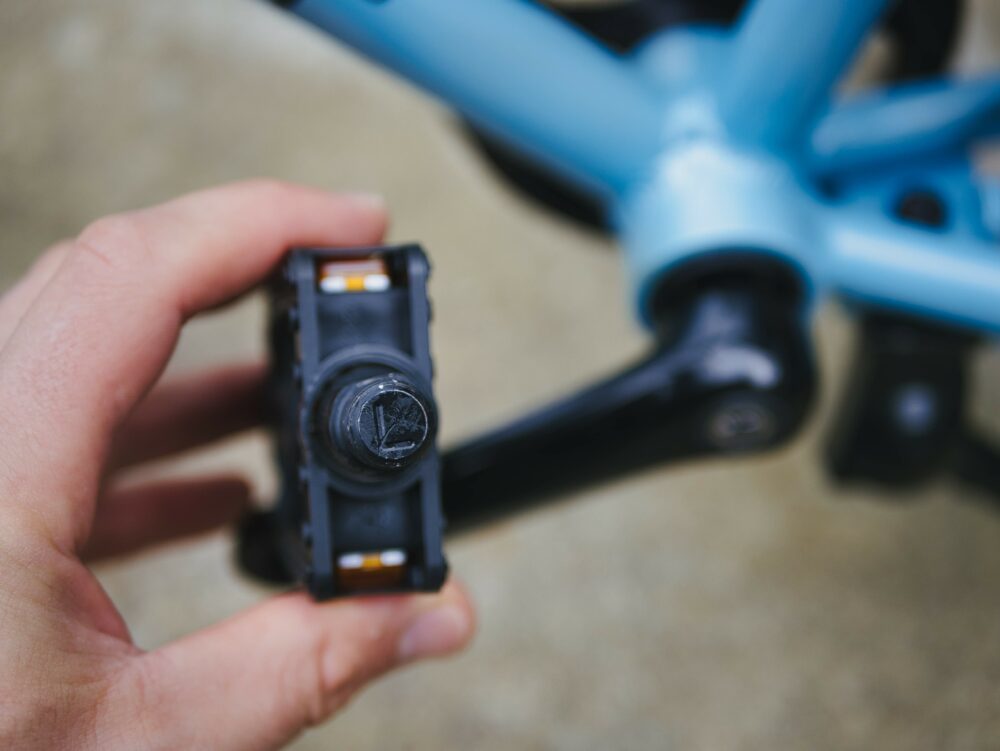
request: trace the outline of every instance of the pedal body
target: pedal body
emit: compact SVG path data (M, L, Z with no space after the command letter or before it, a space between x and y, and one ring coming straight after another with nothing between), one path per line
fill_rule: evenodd
M281 479L279 501L263 535L272 535L278 556L291 579L303 582L317 599L382 592L435 591L443 584L448 569L442 546L439 462L436 446L437 411L431 385L433 375L429 347L428 260L418 245L355 249L299 249L292 251L270 290L271 401L275 450Z

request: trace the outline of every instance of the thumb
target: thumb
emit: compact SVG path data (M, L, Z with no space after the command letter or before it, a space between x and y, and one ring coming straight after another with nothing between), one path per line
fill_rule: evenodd
M142 699L143 734L162 748L238 750L279 748L303 730L328 718L368 682L392 668L422 658L448 654L465 646L474 631L474 614L465 592L452 581L437 595L384 596L318 605L301 592L278 597L227 621L138 658L142 665L137 674L141 683L128 692Z

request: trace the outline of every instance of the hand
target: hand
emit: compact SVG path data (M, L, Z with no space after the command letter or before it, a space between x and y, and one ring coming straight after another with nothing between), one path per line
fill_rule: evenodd
M0 302L0 747L10 749L270 749L282 746L307 726L326 720L365 683L396 665L460 649L472 635L473 611L461 590L451 583L438 595L383 597L317 605L301 592L279 596L214 627L148 653L135 646L121 617L84 561L215 527L232 519L247 505L248 489L239 479L193 479L124 490L114 484L114 470L202 444L252 425L261 376L258 368L231 368L155 388L186 320L242 294L266 276L290 246L374 244L385 230L385 213L376 201L269 182L254 182L201 192L154 208L99 220L75 239L48 252Z

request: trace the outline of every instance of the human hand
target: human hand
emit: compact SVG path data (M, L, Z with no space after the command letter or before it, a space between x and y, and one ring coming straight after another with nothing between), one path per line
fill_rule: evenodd
M133 644L122 618L85 563L214 527L233 519L247 506L249 491L242 481L225 478L193 479L126 489L115 486L115 471L202 444L253 425L262 374L259 368L231 368L156 387L185 321L249 290L274 268L287 248L297 245L367 245L379 242L386 222L378 202L272 182L252 182L201 192L152 208L97 221L75 240L53 248L0 302L0 631L0 747L11 749L272 749L285 744L306 727L325 720L367 682L395 666L461 649L473 631L472 607L454 582L439 594L369 598L318 605L301 592L278 596L211 628L147 653Z

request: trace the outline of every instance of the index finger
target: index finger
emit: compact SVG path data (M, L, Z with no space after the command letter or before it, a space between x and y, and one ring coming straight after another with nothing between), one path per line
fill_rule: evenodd
M382 204L368 197L337 195L284 183L257 181L198 192L153 208L99 220L78 236L68 257L25 314L18 329L0 352L0 417L5 431L0 443L0 483L6 486L3 498L27 503L53 535L76 542L87 534L103 461L115 426L161 374L173 350L182 325L192 315L238 296L266 277L289 247L300 245L348 245L377 243L387 224Z

